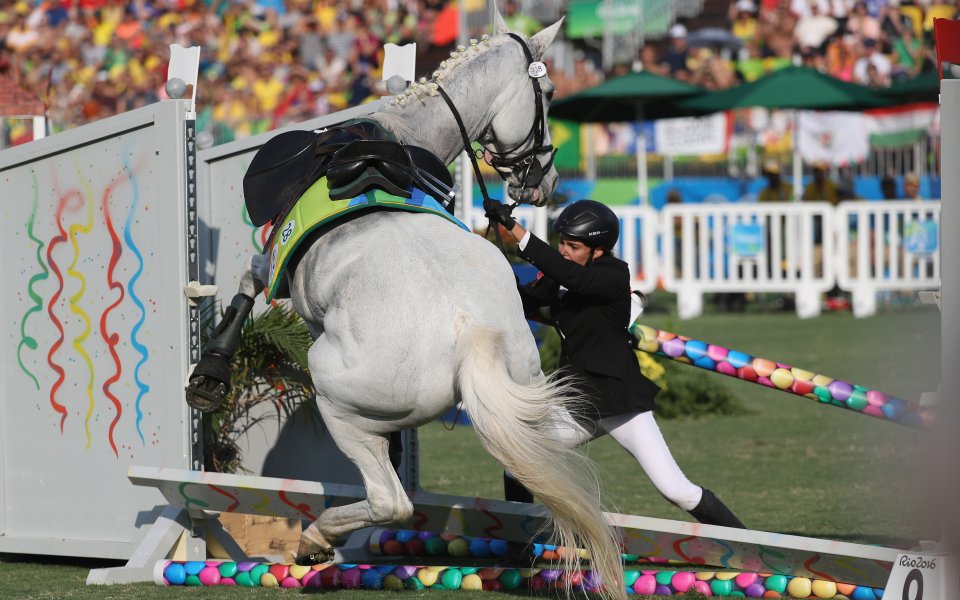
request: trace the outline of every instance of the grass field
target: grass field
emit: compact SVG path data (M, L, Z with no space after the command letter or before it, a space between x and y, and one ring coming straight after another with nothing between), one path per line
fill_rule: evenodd
M710 376L738 396L746 408L745 414L689 420L661 421L661 428L680 465L693 481L711 488L729 504L750 528L869 543L904 543L934 537L935 525L924 517L923 470L916 467L924 436L901 427L717 375ZM939 313L923 308L857 320L846 314L828 314L816 319L801 321L789 314L711 315L681 323L663 315L650 315L646 324L910 398L936 389L939 378ZM204 597L214 599L289 596L297 591L218 589L161 589L149 584L88 589L83 585L88 569L104 563L68 559L38 563L31 557L0 556L0 599L175 599ZM450 431L437 422L420 430L422 454L421 484L428 489L455 494L501 497L501 471L483 452L471 428L459 426ZM616 511L689 521L688 515L661 499L632 460L610 439L600 439L589 446L590 456L600 465L604 484ZM474 592L434 592L405 592L404 597L428 596L433 600L469 599ZM345 600L376 597L372 592L339 591L332 594Z

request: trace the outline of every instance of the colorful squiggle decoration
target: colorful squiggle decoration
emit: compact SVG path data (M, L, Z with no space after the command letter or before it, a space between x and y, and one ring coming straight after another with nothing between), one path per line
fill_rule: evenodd
M67 274L80 282L80 289L68 298L71 312L77 315L84 322L84 330L73 339L72 346L84 361L88 369L88 380L86 390L88 398L88 408L84 422L84 427L87 440L86 448L90 448L92 444L89 423L94 412L95 402L93 391L95 375L92 361L83 344L88 338L92 330L90 317L79 305L79 300L83 298L86 290L86 280L82 273L75 269L80 257L79 245L76 238L78 233L89 234L93 225L93 193L87 181L77 168L79 177L86 192L84 203L87 209L86 225L72 224L69 229L69 238L74 251L74 257L67 269Z
M243 223L251 228L250 235L251 245L259 251L262 251L262 245L259 249L257 246L257 227L252 223L245 205L242 208L242 213L241 215Z
M124 224L123 240L137 259L137 268L126 285L132 302L136 305L140 312L140 317L131 330L130 343L141 356L134 369L134 381L138 389L135 405L136 418L135 423L136 430L141 442L145 444L145 439L142 429L143 414L142 409L142 401L145 395L150 391L150 387L141 379L140 373L143 366L149 358L149 349L139 341L138 335L146 320L146 310L145 306L135 291L135 285L143 272L144 262L143 257L131 235L133 217L138 207L139 201L139 188L134 170L130 166L125 156L123 165L129 174L129 178L132 188L132 199L131 206Z
M122 245L113 225L110 207L110 199L114 189L122 179L117 177L103 192L101 203L104 221L111 241L111 251L107 271L107 279L109 290L119 290L119 295L116 300L103 311L99 320L100 333L107 345L114 364L115 371L103 384L102 388L104 395L108 397L114 406L115 414L109 426L108 439L110 445L116 457L120 456L114 439L114 430L122 416L123 410L121 402L111 391L110 387L122 377L122 363L116 348L119 343L119 335L115 332L108 331L107 322L108 314L124 301L125 293L123 285L114 280L114 272L122 253Z
M43 299L34 291L33 285L49 277L49 271L42 259L43 241L36 237L33 230L39 201L39 190L36 173L31 171L33 182L33 204L27 224L27 235L29 239L37 244L36 255L37 261L43 272L35 274L30 278L27 287L27 293L35 305L28 309L21 320L21 339L17 348L17 355L19 366L35 384L37 391L41 388L36 377L23 363L21 352L24 346L31 350L35 350L39 347L37 341L26 333L26 326L29 316L35 312L43 312Z
M208 483L208 487L214 491L232 500L232 504L223 512L233 513L240 504L239 499L235 496L217 486Z
M296 503L288 498L284 490L279 490L278 495L281 501L295 510L296 510L308 518L315 521L318 518L310 512L310 505L305 503Z
M638 350L789 393L875 417L918 428L930 428L934 419L933 408L920 406L917 402L901 399L885 393L767 359L758 358L748 354L640 324L635 322L630 329L638 344Z
M64 280L61 272L53 257L53 252L57 245L66 241L68 236L62 225L62 216L70 198L82 197L78 191L74 190L60 196L55 214L55 218L59 234L50 240L47 246L47 261L58 282L58 287L52 296L48 308L48 316L58 332L59 337L51 346L47 356L47 362L57 375L57 379L51 387L49 395L50 403L54 410L61 415L60 424L61 435L63 434L68 411L64 405L59 403L56 398L58 390L65 380L65 370L54 361L54 356L65 340L65 332L62 324L55 314L54 309L64 288Z
M179 493L184 500L184 507L189 508L191 505L195 505L200 508L205 508L209 506L209 504L200 498L193 498L188 495L186 489L187 491L188 486L197 485L196 483L188 482L183 482L178 488Z
M500 537L495 532L503 529L504 527L501 519L491 512L482 508L480 512L490 518L493 522L493 524L486 527L482 530L485 534L491 537Z

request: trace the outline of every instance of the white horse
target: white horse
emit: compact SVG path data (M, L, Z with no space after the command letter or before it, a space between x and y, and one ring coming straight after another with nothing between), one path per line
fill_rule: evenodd
M378 211L347 220L313 242L297 266L290 285L291 302L315 335L308 359L318 407L332 439L361 472L368 494L366 501L327 509L303 533L297 559L330 560L335 539L358 528L406 521L414 510L388 457L388 434L429 423L461 400L486 450L551 509L556 542L564 545L586 547L610 597L625 598L617 537L603 518L596 478L586 457L559 440L548 424L577 397L571 383L543 376L536 344L525 320L513 273L496 246L434 215ZM560 26L560 21L524 41L510 36L500 14L495 15L495 36L454 54L429 81L372 116L402 142L427 148L449 164L464 148L453 114L431 83L442 85L461 115L468 137L481 143L517 192L538 205L554 191L557 179L545 123L540 147L529 133L537 129L536 117L544 118L553 87L548 77L540 77L543 106L538 111L528 69L552 42ZM263 260L260 256L244 274L241 292L253 297L263 289ZM535 190L521 190L531 160L539 161L543 177ZM526 162L510 163L516 156L526 156Z

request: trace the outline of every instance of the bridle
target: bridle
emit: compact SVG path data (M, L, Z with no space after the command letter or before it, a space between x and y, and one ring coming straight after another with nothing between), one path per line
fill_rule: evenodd
M528 71L534 91L535 119L525 138L512 149L497 153L490 150L485 150L489 155L488 161L504 179L521 168L523 176L519 177L522 188L538 186L544 175L552 166L556 152L552 144L543 145L546 126L543 104L543 94L539 79L546 74L546 67L540 62L534 60L528 46L521 37L513 33L507 33L519 43L528 62ZM537 158L549 152L549 159L544 166ZM532 144L526 151L513 154L532 140Z
M544 138L546 134L546 121L543 104L543 93L540 83L540 78L546 75L546 66L541 62L535 61L525 41L517 34L510 32L508 35L520 44L528 63L528 73L533 87L536 118L524 139L512 149L501 152L495 152L486 149L477 151L483 156L489 154L488 162L493 166L505 181L511 174L517 174L521 188L530 188L538 186L553 164L556 151L551 144L544 145ZM490 200L477 161L478 156L471 149L471 144L460 114L442 86L438 86L438 91L455 117L463 139L464 148L470 156L475 175L485 201ZM550 155L546 165L541 164L539 157L548 153ZM532 145L520 153L516 151L532 141Z

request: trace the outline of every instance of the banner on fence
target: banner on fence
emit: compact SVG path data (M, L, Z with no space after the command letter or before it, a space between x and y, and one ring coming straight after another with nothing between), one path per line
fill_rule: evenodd
M685 156L709 154L720 154L728 152L732 129L732 120L727 113L719 113L705 117L662 119L655 122L654 131L656 152L666 155L681 155Z

